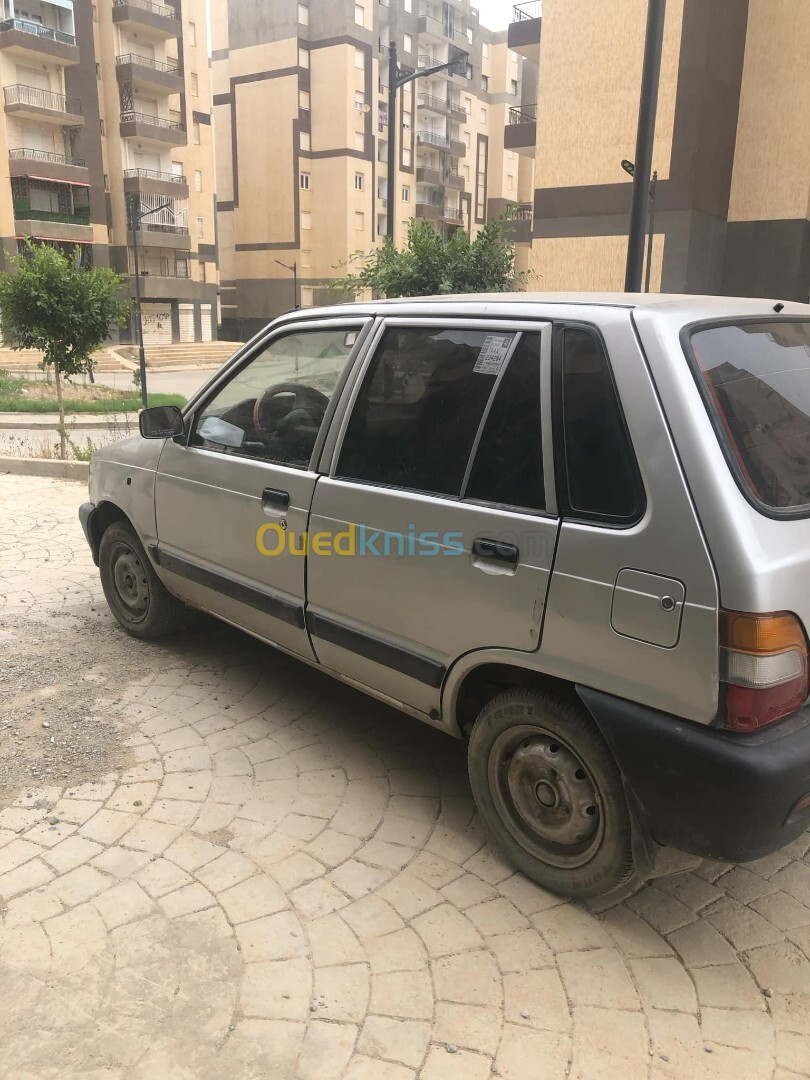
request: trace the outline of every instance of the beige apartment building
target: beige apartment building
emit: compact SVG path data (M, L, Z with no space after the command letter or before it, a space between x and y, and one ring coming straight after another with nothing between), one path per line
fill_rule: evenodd
M296 303L306 307L329 298L323 284L342 275L352 253L370 251L386 233L388 160L388 44L395 41L401 68L428 68L465 53L464 74L441 73L416 80L401 91L398 113L395 226L397 243L403 243L411 218L425 218L444 234L461 227L473 235L491 215L509 209L528 264L532 160L503 147L509 110L522 102L525 61L507 47L506 31L496 34L481 26L470 0L299 0L212 0L212 54L223 335L241 340Z
M129 213L144 214L138 233L144 335L148 343L207 340L216 335L218 287L215 235L214 170L205 0L176 0L172 4L136 0L3 0L3 20L0 24L0 78L3 87L5 123L0 125L0 245L4 258L18 251L26 238L78 252L82 265L110 266L127 276L134 296L134 253ZM121 341L133 341L134 326L121 330Z
M668 0L653 165L658 174L651 289L664 291L778 297L806 302L810 293L810 61L810 2L797 0ZM623 287L632 182L621 168L622 159L632 160L635 144L647 1L537 0L516 5L507 40L514 50L540 65L537 104L514 126L512 145L518 140L536 153L531 261L536 289L619 289Z

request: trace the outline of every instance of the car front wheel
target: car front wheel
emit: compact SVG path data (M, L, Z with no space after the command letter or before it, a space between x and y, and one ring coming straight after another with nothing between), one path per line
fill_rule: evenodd
M478 716L469 738L468 761L471 786L481 817L501 849L520 870L543 887L566 897L581 899L601 897L630 882L634 875L630 817L619 771L611 753L588 714L576 704L554 694L517 689L503 693L487 704Z
M157 576L134 530L126 522L116 522L107 528L102 537L99 549L99 566L102 586L110 609L121 626L130 634L141 639L153 639L175 631L182 622L185 610L184 605L167 591Z

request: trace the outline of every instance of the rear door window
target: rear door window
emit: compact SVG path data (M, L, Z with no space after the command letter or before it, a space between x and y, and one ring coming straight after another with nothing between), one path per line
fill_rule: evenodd
M772 511L810 510L810 321L769 320L709 327L692 331L690 342L709 410L738 479L759 504Z

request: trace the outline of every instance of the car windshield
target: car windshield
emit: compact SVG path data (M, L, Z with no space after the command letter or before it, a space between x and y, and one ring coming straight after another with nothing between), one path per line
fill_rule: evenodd
M744 483L762 505L777 510L810 509L810 321L765 321L712 327L693 332L690 343L714 412Z

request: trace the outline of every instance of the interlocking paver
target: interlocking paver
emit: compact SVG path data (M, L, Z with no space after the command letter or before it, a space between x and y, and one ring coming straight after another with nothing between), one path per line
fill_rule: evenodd
M0 482L4 535L0 612L15 649L36 638L76 656L84 715L116 732L122 753L78 777L26 787L0 806L0 894L5 906L0 938L0 1057L9 1076L51 1080L56 1075L94 1080L103 1059L104 1080L257 1080L485 1080L615 1080L786 1080L810 1073L810 836L742 868L713 862L653 883L601 915L562 900L519 875L487 841L469 794L461 746L231 630L206 621L206 630L146 647L115 630L75 515L82 488L67 482L2 476Z

